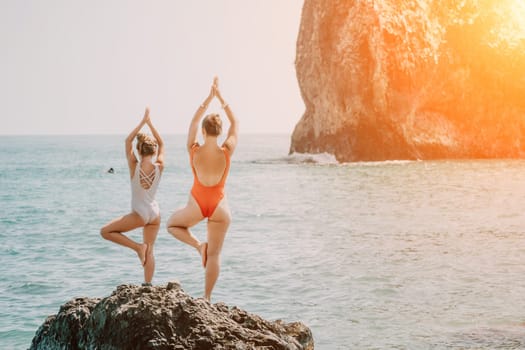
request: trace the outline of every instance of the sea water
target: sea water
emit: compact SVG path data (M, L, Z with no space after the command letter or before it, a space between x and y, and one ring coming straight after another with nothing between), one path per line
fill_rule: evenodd
M271 320L301 321L312 329L317 349L525 349L525 160L404 161L339 164L329 155L288 155L289 137L285 135L241 135L226 187L233 218L222 253L222 269L212 300L233 304ZM105 297L121 283L142 283L142 269L135 253L99 237L102 224L131 210L129 176L124 154L124 136L3 136L0 157L0 349L27 349L39 325L65 302L78 296ZM203 272L198 254L169 235L164 225L171 212L186 203L192 180L183 135L167 135L166 140L166 166L157 196L163 220L156 244L157 267L154 285L178 279L186 291L198 298L203 292ZM201 240L205 240L205 225L199 224L193 231ZM130 231L131 238L141 240L141 230Z

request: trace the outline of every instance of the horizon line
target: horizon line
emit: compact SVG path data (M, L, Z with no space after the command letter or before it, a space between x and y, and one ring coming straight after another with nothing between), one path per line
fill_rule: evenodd
M127 133L68 133L18 133L20 134L14 133L10 134L8 133L0 133L0 136L60 136L120 136L129 134ZM241 135L281 135L292 136L290 132L246 132ZM163 133L163 135L187 135L187 132L181 133L175 133Z

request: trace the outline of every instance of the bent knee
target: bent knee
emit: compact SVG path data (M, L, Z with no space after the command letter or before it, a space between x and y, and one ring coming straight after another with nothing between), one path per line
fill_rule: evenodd
M172 224L168 223L166 226L167 231L170 233L174 233L177 229L182 230L186 230L189 228L187 227L182 225Z
M108 239L110 233L104 226L100 231L100 235L103 237L101 238Z
M168 232L170 228L175 227L182 226L180 225L171 217L167 220L166 225L167 230L168 228Z

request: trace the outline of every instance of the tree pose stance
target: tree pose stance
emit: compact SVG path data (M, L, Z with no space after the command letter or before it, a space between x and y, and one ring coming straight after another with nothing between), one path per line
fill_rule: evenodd
M145 284L151 284L155 268L155 263L153 251L160 223L160 211L155 196L164 166L164 144L160 135L151 122L148 108L146 108L145 114L138 126L134 128L125 140L125 148L130 174L132 196L131 205L131 213L114 219L101 228L101 237L134 250L137 254L144 269L144 276ZM136 242L121 233L143 227L143 243ZM154 137L139 132L144 125L148 125ZM140 160L135 155L132 144L135 137L137 138L136 147ZM152 160L157 153L156 161Z
M223 99L218 87L218 81L216 77L209 94L205 100L198 108L194 115L189 128L187 142L187 148L194 177L194 181L188 201L185 207L176 211L168 220L167 229L177 239L195 248L201 256L202 264L205 269L204 297L209 301L220 270L220 254L226 233L231 220L231 215L224 189L230 166L230 159L237 145L238 122L229 106ZM230 125L226 139L222 146L218 146L218 137L222 131L222 122L218 114L208 114L202 121L201 130L204 140L202 146L197 142L199 123L213 97L217 98L220 102L230 123ZM189 229L207 217L207 242L202 243L191 233Z

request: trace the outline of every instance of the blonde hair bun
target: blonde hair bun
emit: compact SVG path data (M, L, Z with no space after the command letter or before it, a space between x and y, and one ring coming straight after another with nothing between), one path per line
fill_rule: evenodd
M142 157L152 155L156 153L157 142L156 139L144 133L138 133L136 137L137 141L137 145L136 146L137 150Z

